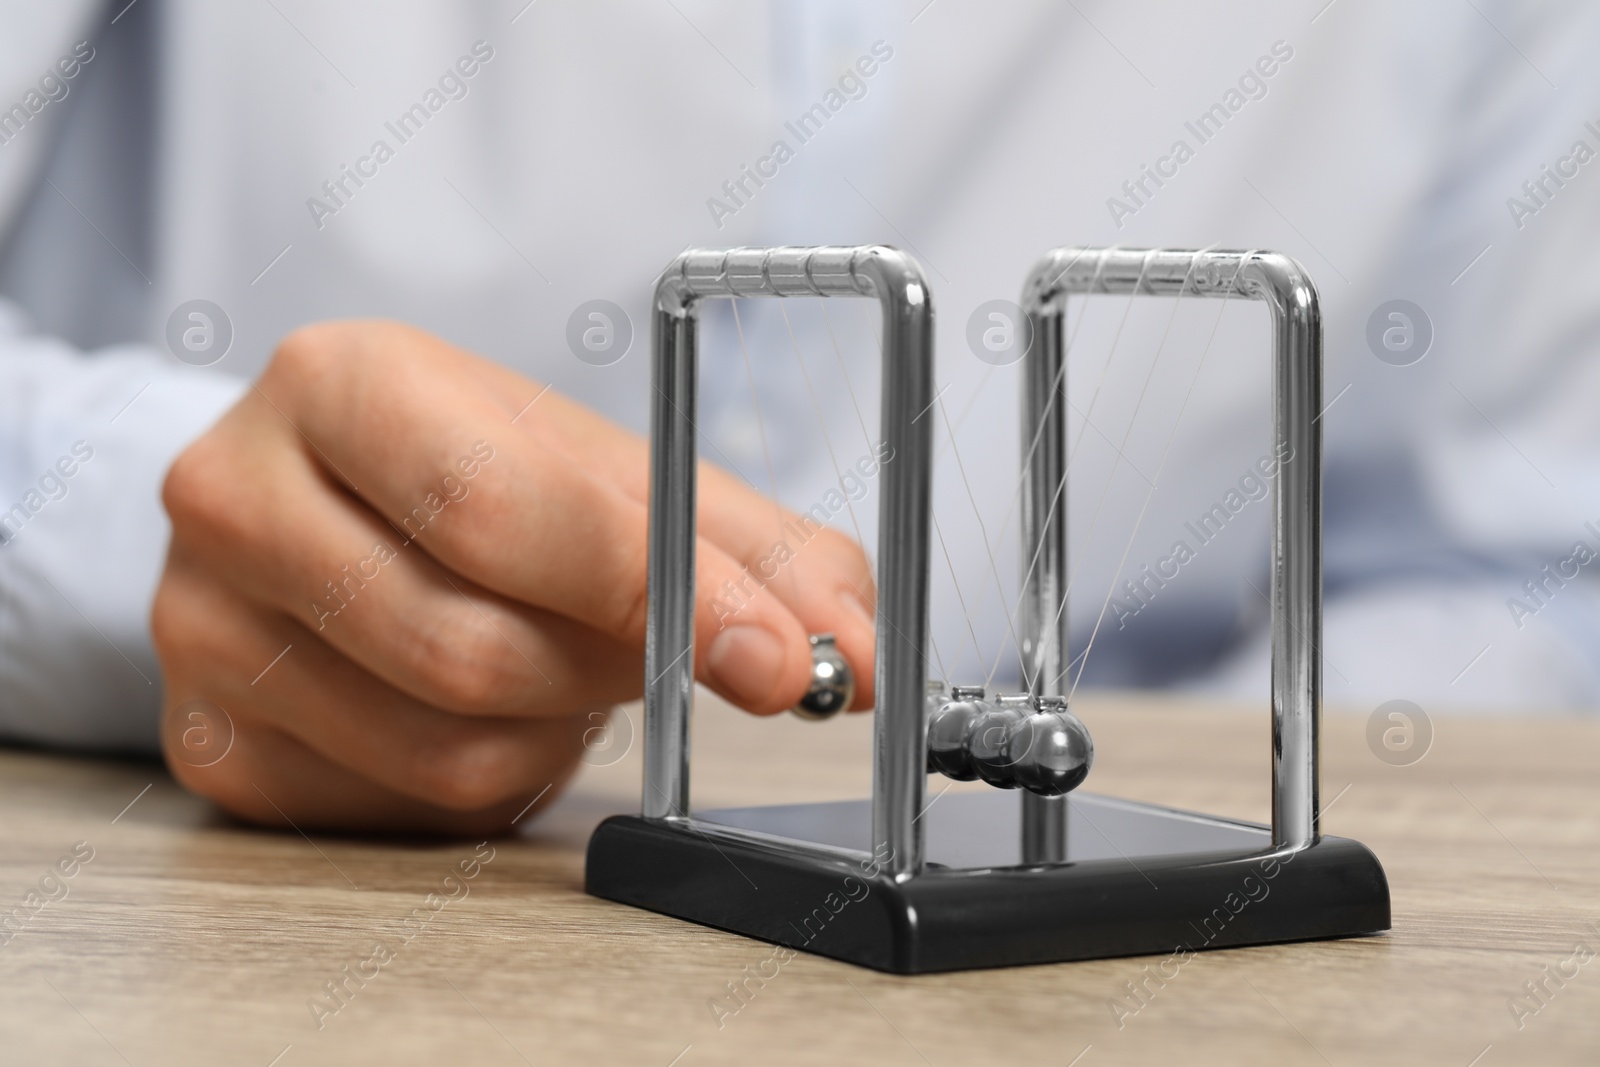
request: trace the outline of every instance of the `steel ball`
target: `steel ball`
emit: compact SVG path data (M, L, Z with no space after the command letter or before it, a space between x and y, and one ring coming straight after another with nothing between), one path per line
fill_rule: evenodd
M1027 697L1002 696L971 721L965 741L971 764L978 778L995 787L1008 789L1018 787L1008 749L1010 739L1031 710Z
M953 689L948 699L942 700L930 716L928 729L927 768L930 773L939 773L956 780L969 781L977 779L978 773L973 765L968 745L968 736L974 720L992 708L984 698L985 692L982 687L958 687Z
M829 718L848 707L854 698L855 683L852 669L838 650L832 633L810 636L812 659L812 677L810 687L799 703L792 708L794 714L806 720L821 720Z
M1064 707L1052 708L1047 706L1024 718L1008 739L1006 753L1016 783L1031 792L1045 796L1061 796L1073 790L1085 780L1092 766L1094 751L1092 739L1084 723Z

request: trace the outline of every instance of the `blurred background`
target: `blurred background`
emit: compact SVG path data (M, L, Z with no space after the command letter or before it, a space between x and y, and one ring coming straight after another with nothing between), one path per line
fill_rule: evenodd
M643 432L652 279L683 247L882 242L910 250L926 268L938 317L934 670L952 682L1015 681L1020 367L979 341L1039 255L1059 245L1271 249L1294 255L1318 282L1325 324L1325 685L1330 704L1363 711L1400 698L1434 711L1600 708L1599 430L1590 410L1600 392L1600 163L1600 7L1510 0L932 3L478 0L449 3L171 0L4 2L0 14L0 508L28 508L0 546L0 726L16 738L151 748L159 678L145 622L167 535L156 492L167 462L224 409L287 331L314 320L377 315L407 320L537 378ZM1267 703L1270 472L1268 315L1260 304L1100 297L1070 307L1072 647L1085 687L1171 687ZM701 452L799 511L824 501L878 439L877 312L868 301L740 301L705 308ZM594 300L621 308L632 345L596 354L568 342ZM864 477L832 521L876 552L876 482ZM79 441L93 451L70 478L39 482ZM196 307L217 332L197 348L182 341ZM1138 597L1126 586L1148 567L1176 576ZM1204 539L1192 527L1220 506L1228 519ZM110 705L125 719L113 730L83 709Z

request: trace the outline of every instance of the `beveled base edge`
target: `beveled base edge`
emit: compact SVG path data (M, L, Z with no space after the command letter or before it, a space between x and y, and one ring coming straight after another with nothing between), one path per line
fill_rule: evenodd
M585 889L592 895L889 973L915 974L1369 935L1390 928L1389 892L1382 866L1365 845L1331 836L1297 852L1215 853L968 870L934 867L900 884L890 879L872 857L831 856L786 849L729 830L709 836L694 824L616 815L598 826L588 845ZM1152 817L1170 818L1170 811L1152 808Z

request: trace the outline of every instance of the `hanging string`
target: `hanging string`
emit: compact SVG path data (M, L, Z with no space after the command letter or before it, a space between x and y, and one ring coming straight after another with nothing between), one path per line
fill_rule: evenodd
M1106 595L1068 693L1069 702L1084 674L1088 660L1111 600L1115 593L1116 586L1148 509L1161 475L1170 456L1171 448L1201 372L1212 347L1229 300L1234 293L1239 273L1255 252L1249 252L1242 257L1223 294L1216 319L1182 400L1166 441L1153 483L1148 491L1118 565L1113 575ZM1174 317L1176 313L1176 301L1180 301L1187 290L1200 257L1214 246L1195 252L1175 302ZM1164 346L1167 334L1163 333L1162 346ZM1155 359L1159 362L1160 354L1159 348ZM1171 319L1167 326L1170 331ZM1063 597L1063 609L1066 602Z
M781 505L777 498L777 480L769 446L764 417L760 402L751 359L739 311L740 298L734 297L730 302L753 408L756 415L758 435L768 482L768 496L773 506L776 522L776 531L781 537L783 517Z
M828 312L828 302L825 298L820 304L826 331L829 337L862 432L864 444L869 452L876 452L845 360ZM929 646L941 677L950 685L951 677L930 626L928 638ZM870 322L870 305L863 301L869 316L867 332L873 339L878 351L880 362L883 357L881 338ZM953 564L946 553L947 564L954 574ZM874 580L876 580L876 562L868 558L874 569ZM867 547L862 544L863 552Z
M1020 513L1020 504L1034 456L1040 444L1057 396L1062 395L1068 364L1068 354L1075 348L1078 334L1087 318L1087 302L1084 303L1085 312L1074 319L1071 332L1066 339L1061 363L1052 382L1044 413L1019 464L1019 478L1004 514L998 537L1004 537L1009 528L1012 517ZM1070 471L1078 453L1075 447L1070 449L1061 481L1053 493L1043 524L1047 527L1054 516L1057 508L1066 506L1064 497ZM1018 586L1018 601L1014 604L1011 616L1020 614L1022 597L1028 589L1042 554L1045 542L1040 540ZM1090 404L1090 414L1096 405L1110 364L1127 318L1126 307ZM1002 644L986 675L985 687L991 683L1004 656L1005 648ZM1051 286L1087 253L1085 248L1052 280ZM987 584L980 590L978 602L980 606L987 589ZM997 593L1003 595L997 581Z
M1033 435L1019 465L1019 477L1004 514L998 537L1003 537L1008 530L1013 516L1020 514L1020 504L1027 482L1027 474L1041 441L1045 426L1066 375L1067 360L1065 354L1053 383L1045 414ZM1132 306L1131 296L1116 330L1106 362L1091 398L1088 418L1097 404L1109 367L1113 360ZM1070 449L1061 484L1056 489L1047 512L1046 523L1053 517L1057 507L1065 507L1063 497L1069 474L1080 450L1076 446ZM1022 596L1032 580L1043 548L1042 540L1028 564L1018 588L1018 599L1007 618L1020 614ZM1072 330L1066 340L1065 353L1074 350L1078 334L1087 318L1086 312L1074 319ZM1006 646L1001 645L986 675L985 686L991 683L1004 657ZM1089 251L1080 249L1079 255L1062 269L1062 275ZM978 602L980 606L987 591L987 582L979 591ZM1004 594L996 573L996 589L998 594ZM1082 432L1081 428L1077 444L1081 444Z
M837 482L843 491L844 476L830 434L827 420L821 407L791 321L787 312L787 300L779 299L778 305L793 348L797 365L800 370L813 411L816 416ZM859 544L865 541L850 495L846 492L844 496L847 510Z
M1001 585L997 562L988 536L981 509L968 478L942 398L937 401L949 438L950 448L979 526L979 531L988 557L991 573L998 589ZM1008 630L1013 644L1020 648L1020 643L1009 611L1006 616ZM974 652L981 662L983 654L973 630ZM967 612L968 628L972 630L972 616ZM986 686L992 680L992 676L984 682ZM986 588L986 584L979 589Z

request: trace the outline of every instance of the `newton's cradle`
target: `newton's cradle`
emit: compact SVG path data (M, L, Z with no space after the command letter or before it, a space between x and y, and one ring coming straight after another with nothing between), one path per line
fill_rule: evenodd
M1036 263L1022 290L1034 340L1022 363L1023 521L1020 647L1025 694L1004 695L927 680L932 419L917 419L934 401L933 309L927 283L916 260L892 247L864 246L685 251L658 280L654 300L643 804L641 814L606 819L589 843L585 887L593 895L884 971L916 973L1352 936L1390 927L1388 886L1379 861L1361 843L1320 833L1321 567L1321 322L1316 288L1297 261L1272 252L1058 249ZM1272 500L1271 827L1072 791L1088 775L1094 755L1089 733L1068 708L1065 313L1069 295L1108 294L1255 299L1272 310L1272 434L1298 458L1284 467ZM882 436L896 460L884 466L880 505L873 788L870 800L693 812L689 804L689 730L693 685L698 305L706 297L875 297L882 307ZM821 719L850 703L849 669L827 636L813 637L814 683L798 712ZM925 802L929 772L999 787ZM869 891L799 936L799 924L852 887Z

